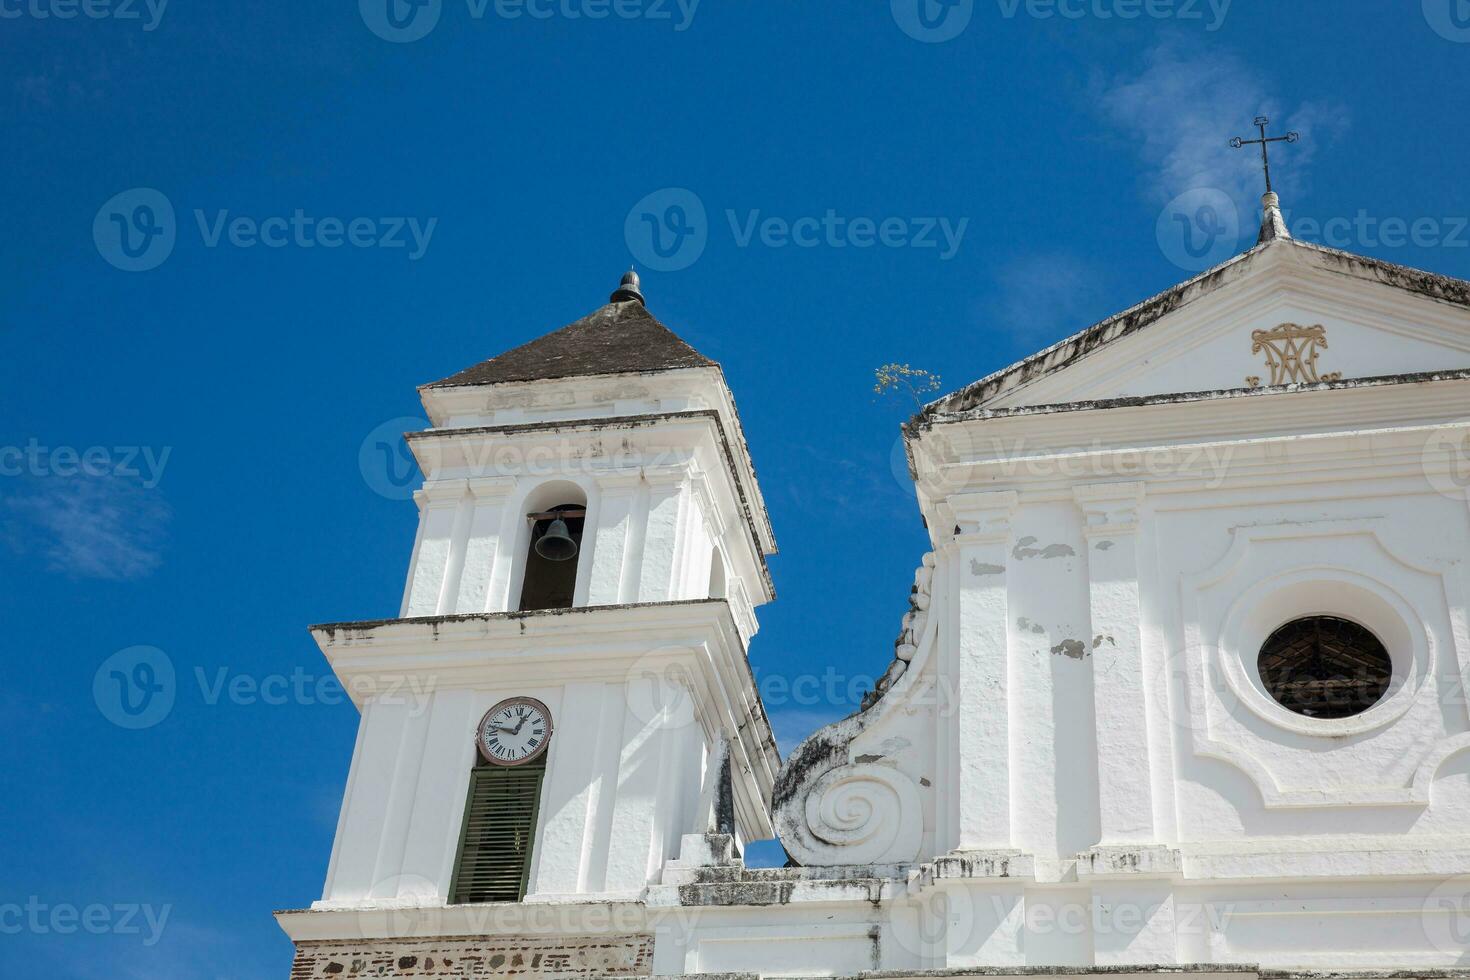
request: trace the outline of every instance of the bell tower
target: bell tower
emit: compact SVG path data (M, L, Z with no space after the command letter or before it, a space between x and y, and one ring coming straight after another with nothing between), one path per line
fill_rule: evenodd
M332 956L379 955L394 938L393 919L412 908L416 938L432 941L480 934L478 912L551 903L564 910L633 902L679 858L684 837L722 831L724 848L774 835L768 807L779 759L745 654L758 627L755 609L775 597L765 559L776 546L730 391L718 365L689 346L647 311L636 273L629 272L606 304L563 328L419 389L432 427L405 436L425 478L415 496L420 516L398 618L314 626L312 634L362 714L323 896L307 910L277 914L297 945L301 976L316 976ZM638 963L620 963L611 972L637 972ZM615 955L642 956L636 943Z
M757 629L753 609L774 597L764 557L776 547L733 401L718 365L694 350L648 312L635 273L629 272L605 306L569 325L419 390L433 428L406 437L427 480L416 495L422 515L401 613L405 617L522 610L528 572L537 579L539 563L525 560L553 521L527 517L568 507L578 534L570 608L709 598L710 581L724 583L733 614L747 642Z

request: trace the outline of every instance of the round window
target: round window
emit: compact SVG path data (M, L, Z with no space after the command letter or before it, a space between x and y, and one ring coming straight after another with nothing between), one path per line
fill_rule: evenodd
M1392 661L1382 642L1372 632L1357 623L1331 616L1312 616L1291 621L1275 630L1264 643L1258 657L1258 671L1267 691L1282 706L1304 716L1327 719L1343 718L1361 714L1379 701L1388 690L1392 676Z

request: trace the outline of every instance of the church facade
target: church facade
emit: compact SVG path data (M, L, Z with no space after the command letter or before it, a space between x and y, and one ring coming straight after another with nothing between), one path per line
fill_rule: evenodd
M892 977L1187 972L1219 977L1356 972L1430 977L1470 966L1470 495L1470 284L1290 239L1270 194L1258 244L1230 261L927 406L905 426L905 443L931 550L920 559L891 665L858 713L812 734L782 762L747 664L759 607L775 598L765 559L777 547L732 398L719 369L651 316L631 273L606 305L569 326L420 390L432 427L407 437L425 478L407 585L398 618L313 626L313 635L362 714L323 897L275 917L297 947L291 978L684 976L697 975ZM785 869L746 868L743 844L777 836L792 859Z

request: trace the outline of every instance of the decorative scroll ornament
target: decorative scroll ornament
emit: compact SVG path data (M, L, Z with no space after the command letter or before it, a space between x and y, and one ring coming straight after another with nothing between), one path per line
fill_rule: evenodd
M802 742L788 758L776 782L772 806L778 835L790 857L802 866L901 864L916 861L923 838L923 798L914 776L901 770L901 760L858 748L859 744L880 745L875 733L916 722L903 708L937 640L929 623L930 591L936 557L929 553L916 573L909 606L889 669L864 699L860 712L818 730Z
M896 768L872 764L851 764L828 771L817 780L806 800L805 813L808 829L815 838L842 851L844 863L853 864L893 863L912 860L920 845L922 822L915 818L922 812L918 789L910 778Z
M1293 323L1284 323L1269 330L1256 330L1252 332L1252 354L1258 354L1264 351L1272 385L1337 381L1341 379L1341 371L1318 376L1316 365L1320 351L1328 348L1325 325L1304 326ZM1261 383L1259 376L1249 376L1246 380L1250 387L1258 387Z
M923 827L921 792L913 779L889 761L853 760L847 750L869 724L871 712L861 712L816 732L802 743L789 758L778 779L773 806L777 833L789 856L802 866L829 866L908 863L917 858L922 839Z

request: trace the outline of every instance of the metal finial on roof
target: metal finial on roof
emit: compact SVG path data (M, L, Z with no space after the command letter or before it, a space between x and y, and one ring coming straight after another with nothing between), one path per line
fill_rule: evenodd
M1263 215L1262 223L1258 239L1258 244L1280 239L1288 239L1292 238L1283 216L1278 195L1274 192L1268 192L1262 197Z
M610 295L610 302L636 301L643 305L644 297L640 289L640 281L636 271L631 269L622 276L619 287Z

